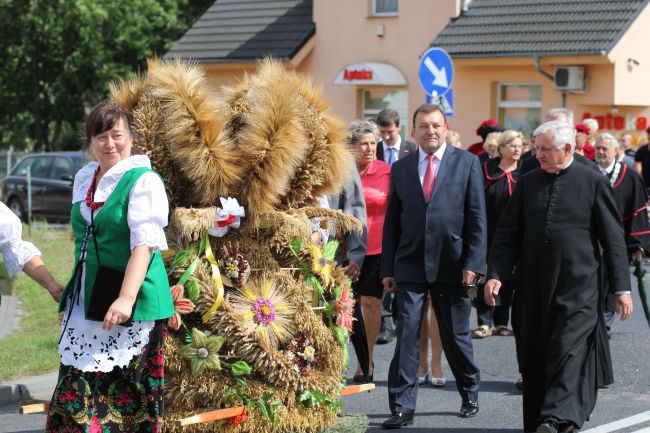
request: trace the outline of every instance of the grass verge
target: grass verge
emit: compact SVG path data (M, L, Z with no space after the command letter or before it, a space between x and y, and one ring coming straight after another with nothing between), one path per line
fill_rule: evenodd
M18 329L8 336L0 340L0 382L23 376L45 373L57 369L59 364L58 345L60 322L56 304L52 299L48 292L24 274L21 273L9 280L2 264L0 274L0 290L4 294L13 294L21 300L22 315ZM69 229L53 229L44 224L32 228L32 235L28 237L26 226L23 231L23 238L32 242L41 250L43 259L56 280L65 285L70 275L73 264L73 247Z

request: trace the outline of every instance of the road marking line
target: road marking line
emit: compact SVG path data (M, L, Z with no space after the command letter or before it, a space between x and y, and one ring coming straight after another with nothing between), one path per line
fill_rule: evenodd
M630 417L619 420L584 431L581 433L608 433L648 421L650 420L650 410ZM649 433L650 429L645 429L634 433Z
M633 432L631 433L650 433L650 427L646 428L644 428L644 429Z

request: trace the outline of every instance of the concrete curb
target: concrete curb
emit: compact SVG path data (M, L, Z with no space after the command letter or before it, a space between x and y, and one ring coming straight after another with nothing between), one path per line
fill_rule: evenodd
M5 405L19 401L28 399L50 401L57 382L58 372L53 372L42 375L27 377L0 384L0 406Z

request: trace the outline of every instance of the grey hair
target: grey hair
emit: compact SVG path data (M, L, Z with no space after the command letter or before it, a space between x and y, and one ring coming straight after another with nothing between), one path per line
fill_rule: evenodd
M551 131L553 136L552 143L559 148L563 148L565 144L570 144L572 154L575 149L575 132L574 127L563 121L553 120L554 121L549 121L542 124L534 131L534 136L536 137Z
M368 121L364 120L353 120L348 127L346 135L346 143L350 145L354 145L366 134L373 134L378 141L379 135L379 131L377 125L373 122Z
M569 124L572 128L574 125L574 114L572 110L567 108L559 107L557 108L553 108L547 111L545 117L545 121L562 120L558 117L566 117Z
M616 139L614 135L608 132L603 132L598 135L596 139L596 142L603 140L610 140L611 144L614 149L621 147L621 143Z
M582 122L584 124L589 128L590 132L595 129L598 130L599 128L599 124L597 120L593 118L585 118L587 119L583 119Z

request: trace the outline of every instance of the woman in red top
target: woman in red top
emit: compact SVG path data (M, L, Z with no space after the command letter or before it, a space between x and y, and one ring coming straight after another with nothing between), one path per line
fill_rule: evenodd
M367 250L360 273L359 280L354 284L356 298L360 297L363 316L366 329L370 366L369 376L364 378L359 365L353 379L355 383L373 381L373 349L380 329L381 319L381 301L383 293L383 287L380 277L380 261L381 256L383 227L389 193L390 165L385 162L376 159L376 152L379 133L377 126L372 122L358 120L352 122L348 128L347 141L353 152L357 169L361 178L367 213Z

